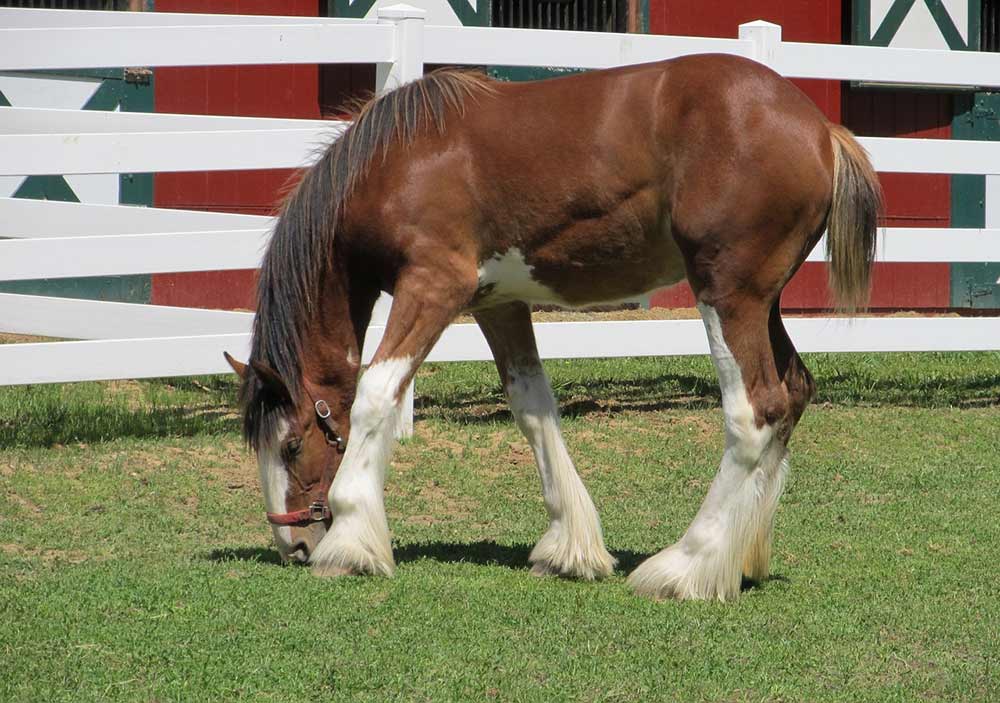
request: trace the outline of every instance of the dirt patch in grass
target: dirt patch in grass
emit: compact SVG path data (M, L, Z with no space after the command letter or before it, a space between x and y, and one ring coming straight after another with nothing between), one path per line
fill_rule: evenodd
M6 495L9 500L22 508L29 513L37 516L42 514L42 508L30 500L19 495L13 491L9 491Z
M0 552L9 557L39 559L45 562L66 562L76 564L93 559L93 555L80 551L52 549L35 549L12 543L0 543Z

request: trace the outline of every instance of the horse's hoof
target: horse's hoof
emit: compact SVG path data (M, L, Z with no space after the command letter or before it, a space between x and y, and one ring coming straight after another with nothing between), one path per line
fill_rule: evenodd
M342 566L330 564L314 564L310 570L313 575L320 578L334 578L348 576L360 575L360 573L348 568Z
M534 552L529 558L532 564L530 571L532 575L541 577L548 576L557 576L563 578L589 581L600 580L611 575L617 562L607 551L603 548L586 559L575 559L568 563L557 564L555 560L548 558L539 558Z
M712 600L727 601L735 599L739 595L740 585L739 571L734 569L735 583L718 559L707 553L688 554L680 545L674 545L650 557L637 567L628 578L628 583L638 595L658 600Z

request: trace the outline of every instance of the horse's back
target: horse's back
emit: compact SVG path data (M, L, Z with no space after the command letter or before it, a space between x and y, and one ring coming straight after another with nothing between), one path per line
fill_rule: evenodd
M369 231L401 226L441 239L449 251L460 250L479 263L482 306L509 299L579 305L627 297L684 279L692 251L739 236L751 245L751 231L766 220L793 218L806 207L814 220L828 208L831 154L825 118L797 88L767 68L742 58L720 55L701 55L533 82L494 84L491 91L469 97L461 115L452 116L443 134L428 134L375 169L373 192L387 198L362 219Z

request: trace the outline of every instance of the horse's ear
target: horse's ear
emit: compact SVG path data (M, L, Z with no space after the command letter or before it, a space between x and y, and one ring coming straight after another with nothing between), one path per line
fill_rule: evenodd
M291 404L291 395L285 383L277 373L267 364L258 360L250 360L250 366L254 373L262 383L265 389L276 396L282 401Z
M227 352L224 351L224 357L226 361L237 375L243 380L246 380L247 369L247 365L238 361Z

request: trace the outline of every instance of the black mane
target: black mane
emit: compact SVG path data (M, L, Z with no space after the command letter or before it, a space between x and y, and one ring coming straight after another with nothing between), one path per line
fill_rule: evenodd
M489 80L480 74L448 70L437 72L367 102L351 111L353 124L326 148L320 159L308 169L283 204L260 269L257 290L257 313L254 321L250 360L267 363L285 382L295 404L301 393L302 357L305 327L314 314L324 272L331 270L336 225L344 205L366 174L379 151L384 159L393 145L407 145L431 127L443 135L448 112L462 113L468 96L491 90ZM250 368L240 390L244 438L256 450L262 441L274 435L281 408L279 401L265 389Z

